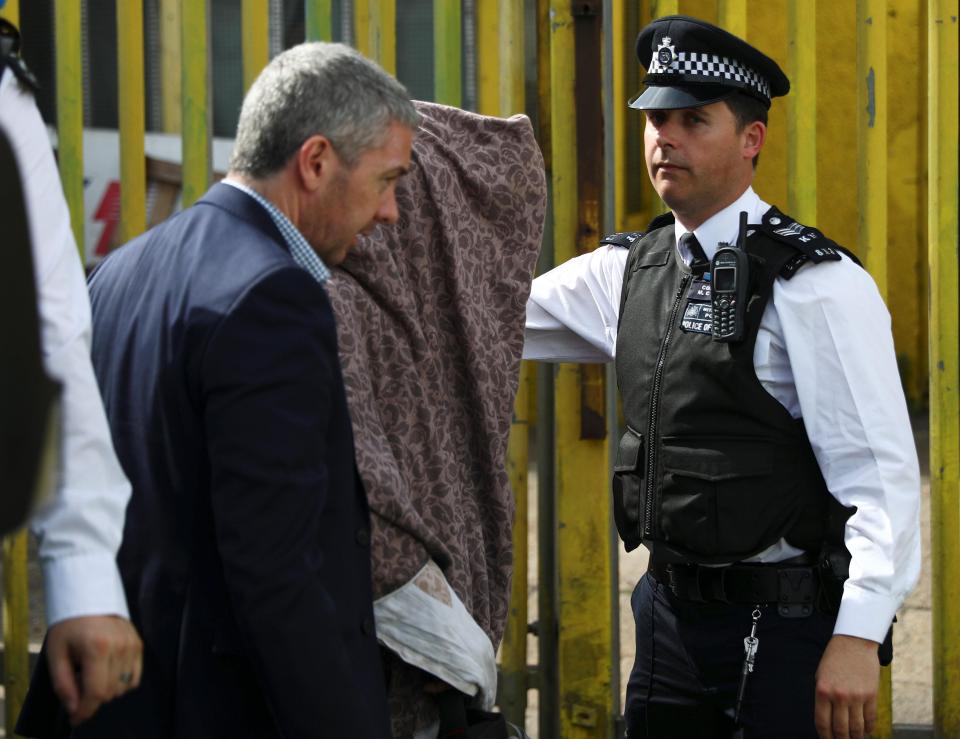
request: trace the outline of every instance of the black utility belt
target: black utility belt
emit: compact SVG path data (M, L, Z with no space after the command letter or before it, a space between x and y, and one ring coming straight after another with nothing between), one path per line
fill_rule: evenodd
M695 602L749 605L762 604L776 605L781 616L791 618L803 618L811 615L816 604L820 586L818 570L813 566L788 563L760 564L738 564L726 566L707 566L689 563L659 562L653 560L648 567L649 572L679 599Z

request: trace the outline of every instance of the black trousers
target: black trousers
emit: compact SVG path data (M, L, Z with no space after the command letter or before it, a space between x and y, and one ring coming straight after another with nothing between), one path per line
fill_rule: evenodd
M750 633L753 606L716 603L697 603L678 599L648 572L636 586L631 600L636 626L636 660L627 686L625 714L628 739L726 739L735 735L733 715L744 657L743 639ZM774 606L762 606L757 633L759 641L754 671L749 677L741 713L742 737L781 739L817 738L814 722L815 673L822 654L832 634L834 619L815 611L811 617L795 619L781 617Z

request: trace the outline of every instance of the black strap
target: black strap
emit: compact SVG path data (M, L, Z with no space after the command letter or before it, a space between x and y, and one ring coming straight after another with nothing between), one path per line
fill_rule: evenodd
M796 564L739 564L717 567L711 567L695 564L653 561L649 565L649 572L679 599L697 602L721 602L744 605L763 604L776 604L782 616L804 617L812 614L819 588L819 579L816 567Z
M20 35L16 27L4 19L0 18L0 78L2 78L3 70L8 67L22 85L34 93L40 88L36 78L19 56L20 44Z

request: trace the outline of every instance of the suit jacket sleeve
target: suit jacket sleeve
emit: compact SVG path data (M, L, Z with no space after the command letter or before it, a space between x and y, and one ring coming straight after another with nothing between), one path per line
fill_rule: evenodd
M253 660L277 723L284 736L313 736L322 717L351 702L340 699L350 688L350 668L340 639L334 604L324 586L325 573L338 564L325 559L318 540L319 520L326 506L344 505L329 488L326 444L332 392L338 392L334 369L337 359L333 316L324 293L304 271L290 267L274 272L249 289L216 329L205 352L202 369L206 432L210 456L212 503L217 544L240 633Z

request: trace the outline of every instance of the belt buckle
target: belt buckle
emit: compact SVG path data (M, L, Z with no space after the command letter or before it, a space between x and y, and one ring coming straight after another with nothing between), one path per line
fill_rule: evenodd
M728 566L708 567L701 565L696 565L696 575L697 591L699 598L702 602L722 603L729 604L726 592L726 576L730 569Z
M778 569L778 613L785 618L804 618L810 616L813 610L817 587L813 567L786 567Z

